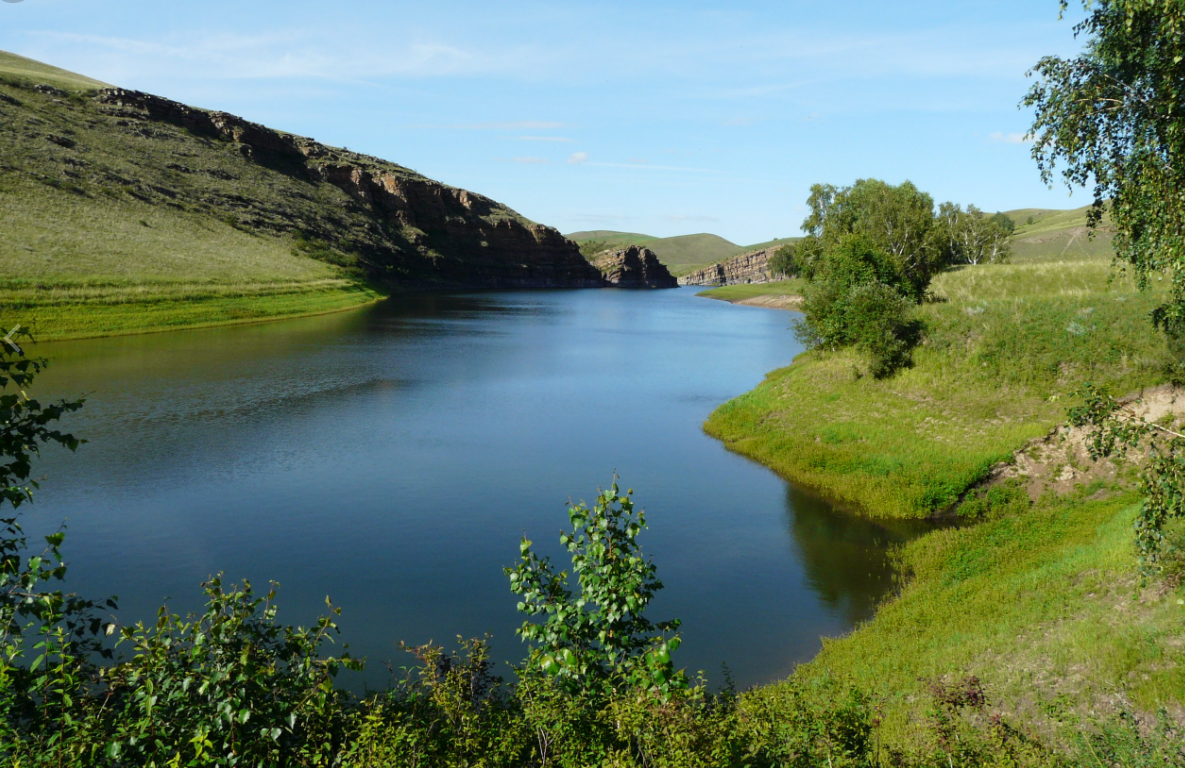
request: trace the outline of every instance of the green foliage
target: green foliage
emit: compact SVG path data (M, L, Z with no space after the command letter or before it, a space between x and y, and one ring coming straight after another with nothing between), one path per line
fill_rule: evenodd
M823 184L813 185L807 202L810 213L802 225L808 236L799 244L800 262L810 277L817 269L814 262L832 251L851 235L861 236L891 259L902 291L920 301L931 279L949 261L942 242L934 237L935 216L933 198L907 181L896 187L876 179L861 179L851 186L842 188Z
M60 550L65 535L60 531L46 537L43 550L28 557L17 508L31 500L38 483L30 478L32 463L44 445L59 445L74 451L82 441L55 428L57 420L83 406L80 400L44 404L24 392L46 365L44 360L30 359L5 347L0 348L0 506L14 510L0 517L0 758L19 753L32 740L59 755L73 748L66 743L79 729L94 671L93 658L110 653L96 641L102 623L94 614L95 604L63 590L49 588L49 583L65 579L66 565Z
M576 593L570 588L567 571L556 573L548 558L540 558L531 550L532 542L524 538L520 546L521 561L516 567L505 569L513 591L522 597L517 609L528 616L544 617L543 623L524 622L517 634L532 647L527 669L551 676L569 689L605 687L621 683L665 693L687 686L684 674L675 670L670 656L681 644L678 635L667 636L680 626L677 620L653 623L643 614L661 585L654 564L644 557L636 538L646 526L643 510L635 510L630 491L620 496L616 482L600 493L592 510L585 504L569 505L568 514L573 530L560 533L560 544L567 549L578 584Z
M790 278L796 277L800 274L800 269L796 260L796 245L792 243L778 248L770 258L768 264L771 275Z
M915 303L907 293L913 289L912 283L900 269L901 264L862 235L848 235L816 261L813 279L804 294L803 317L795 326L799 338L809 346L835 350L845 346L855 346L870 360L869 371L877 378L884 378L908 363L910 350L919 332L911 313Z
M1108 0L1085 4L1089 15L1074 30L1088 40L1084 53L1073 59L1045 57L1031 70L1038 78L1023 103L1035 109L1033 154L1046 181L1051 181L1059 161L1065 164L1062 174L1070 186L1094 185L1094 204L1088 215L1089 226L1096 228L1108 212L1117 232L1115 242L1116 258L1130 266L1142 287L1166 273L1171 286L1170 295L1153 313L1154 323L1175 339L1185 326L1185 204L1178 193L1185 181L1185 118L1181 109L1185 98L1185 7L1173 0Z
M962 264L1000 263L1007 262L1011 256L1010 238L1016 226L1007 215L999 213L989 217L973 205L968 205L965 211L961 206L951 203L942 203L939 208L936 225L935 238L941 242L949 263L957 265Z
M1104 389L1087 384L1083 392L1084 403L1069 411L1070 423L1076 426L1089 426L1094 428L1089 445L1092 458L1098 459L1143 448L1149 453L1141 472L1141 481L1144 498L1139 515L1134 523L1136 548L1142 576L1145 580L1164 571L1163 557L1167 554L1172 558L1172 547L1166 538L1165 530L1173 521L1185 518L1185 436L1161 424L1147 421L1135 412L1133 405L1120 403Z
M341 747L343 695L331 684L340 667L361 669L348 655L321 657L322 647L338 629L330 617L322 617L308 630L277 624L274 586L265 597L255 597L249 584L225 589L220 574L202 586L208 600L204 613L184 619L161 608L156 625L120 628L120 642L132 645L131 659L103 671L102 679L112 699L107 754L114 759L144 765L202 765L230 761L252 765L279 764L329 765ZM341 612L329 605L332 617Z

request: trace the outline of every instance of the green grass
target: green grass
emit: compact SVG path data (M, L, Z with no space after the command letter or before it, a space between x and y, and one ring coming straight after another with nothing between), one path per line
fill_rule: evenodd
M23 328L31 330L37 342L164 331L244 323L330 313L355 308L382 299L382 293L351 281L341 280L314 286L303 284L294 286L251 284L240 286L221 286L216 290L191 285L163 286L161 291L117 289L108 293L98 293L92 300L34 303L21 307L8 318L17 318Z
M966 528L935 531L907 545L900 554L901 567L911 578L898 596L880 607L876 617L843 638L825 641L821 654L795 673L801 680L838 675L878 698L889 738L901 744L916 738L931 703L926 690L933 681L978 676L988 693L990 708L1040 734L1057 734L1067 716L1085 720L1114 713L1121 702L1145 714L1185 706L1185 648L1179 640L1185 607L1179 603L1185 589L1150 589L1137 597L1131 526L1137 509L1132 494L1087 488L1073 497L1044 497L1030 509ZM776 684L750 694L777 701L780 686Z
M1121 281L1108 284L1109 262L1100 258L967 267L938 276L932 289L944 300L924 305L919 313L927 328L925 342L914 351L914 366L882 382L862 375L863 362L854 352L807 352L788 367L770 373L760 387L718 408L704 427L732 449L878 517L924 517L954 504L963 492L1027 442L1064 420L1066 405L1085 380L1108 385L1121 393L1160 382L1167 358L1163 340L1152 332L1146 316L1158 299Z
M718 236L705 233L663 238L657 238L642 234L617 232L605 230L572 232L565 237L580 243L597 242L615 248L630 245L643 245L653 251L675 276L680 276L732 257L752 249L743 247Z
M112 87L100 81L8 52L0 51L0 73L24 79L37 84L45 84L72 91L81 91Z
M578 243L589 241L603 242L613 247L621 247L631 245L642 245L660 239L652 236L636 233L619 232L610 230L594 230L590 231L580 231L566 234L565 237Z
M766 283L740 284L707 289L695 295L727 301L737 301L762 296L794 296L801 295L807 281L800 279L791 279Z

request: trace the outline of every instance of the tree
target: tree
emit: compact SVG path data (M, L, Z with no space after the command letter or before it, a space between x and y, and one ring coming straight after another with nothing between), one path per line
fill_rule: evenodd
M1076 36L1087 36L1084 53L1070 60L1052 56L1041 59L1031 72L1037 79L1022 103L1035 109L1032 153L1047 184L1053 180L1058 163L1064 163L1062 174L1069 187L1093 184L1093 204L1087 218L1092 231L1109 210L1115 232L1116 259L1129 266L1142 287L1155 276L1167 273L1171 284L1169 299L1154 312L1153 321L1172 338L1180 338L1185 330L1185 200L1180 193L1185 187L1185 4L1175 0L1084 0L1088 17L1074 28ZM1060 0L1063 14L1070 0Z
M798 276L799 270L796 260L796 246L792 243L778 248L769 259L768 266L769 271L773 276L792 277Z
M532 550L532 542L525 538L521 541L519 566L505 569L513 591L522 597L517 609L526 615L544 617L543 623L524 622L518 633L523 640L536 644L528 660L528 670L540 670L573 690L607 687L620 683L664 691L686 687L685 676L673 668L670 655L680 644L678 636L666 636L678 629L679 621L651 622L645 615L646 607L662 586L652 562L644 558L636 539L646 525L643 511L634 509L630 491L621 496L616 483L600 493L594 507L569 504L568 514L573 530L561 532L559 540L569 553L579 588L578 595L571 592L567 571L556 573L548 558L539 558Z
M1088 37L1082 54L1072 59L1043 57L1030 73L1038 78L1022 103L1035 109L1033 155L1047 184L1052 181L1058 163L1064 164L1063 177L1071 188L1093 183L1093 203L1087 220L1093 232L1109 210L1115 234L1116 259L1130 268L1141 287L1166 274L1171 286L1167 300L1152 312L1153 325L1165 332L1176 361L1174 375L1179 381L1185 367L1185 131L1185 5L1177 0L1086 0L1087 18L1075 27L1075 35ZM1087 385L1085 405L1071 412L1071 423L1096 427L1091 453L1098 457L1143 446L1151 454L1141 473L1145 497L1135 524L1136 542L1143 577L1161 573L1167 525L1185 517L1185 436L1157 424L1150 424L1123 403ZM1061 0L1062 13L1069 7L1069 0Z
M948 263L973 265L1006 262L1011 256L1010 236L1015 227L1011 219L1002 213L989 217L973 205L968 205L965 210L959 205L947 202L940 205L935 230L935 238L940 241L935 247L947 254Z
M812 265L823 254L834 248L848 235L860 235L892 258L905 281L902 286L907 294L920 301L932 278L946 263L945 255L932 235L935 222L933 198L908 181L896 186L874 179L861 179L849 187L840 188L825 184L814 184L807 202L810 212L802 227L808 234L798 248L801 263Z
M900 264L863 235L848 235L819 261L816 272L805 292L802 319L796 325L797 336L808 346L834 349L853 345L868 357L870 372L877 378L888 376L908 362L909 352L918 334L910 312L916 303L908 294L909 284L900 271Z

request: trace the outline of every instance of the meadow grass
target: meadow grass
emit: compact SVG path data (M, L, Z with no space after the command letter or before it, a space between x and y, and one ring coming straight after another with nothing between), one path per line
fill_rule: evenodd
M733 450L760 461L793 480L814 487L875 517L924 517L948 508L1002 460L1064 420L1066 407L1085 381L1108 385L1120 394L1162 382L1167 356L1163 340L1153 332L1146 316L1158 300L1155 292L1139 292L1126 280L1113 280L1107 259L1086 258L968 267L941 274L932 284L936 299L918 310L926 329L924 342L913 353L913 365L890 379L876 380L864 374L865 365L857 353L814 351L801 355L791 366L771 372L758 388L719 407L704 426Z
M978 677L988 695L990 709L1045 737L1066 738L1062 723L1083 722L1127 708L1146 715L1164 706L1180 714L1185 706L1185 647L1180 642L1180 626L1185 617L1181 588L1138 591L1131 532L1137 501L1131 492L1089 486L1068 497L1045 496L1026 511L1004 515L973 526L935 531L905 546L898 557L908 581L899 594L879 608L875 617L843 638L825 641L820 655L794 672L798 680L841 676L874 695L885 720L883 734L900 745L916 741L933 705L928 690L935 681ZM749 695L779 700L781 684L755 690Z
M680 276L754 249L741 246L716 235L704 233L663 238L658 238L635 233L626 233L603 230L573 232L565 236L579 243L598 243L615 249L631 245L641 245L653 251L673 275Z
M801 279L790 279L763 283L748 283L717 287L698 292L696 295L721 300L733 302L763 296L794 296L801 295L806 285L806 281Z
M141 286L99 294L87 300L31 303L19 306L4 305L6 329L16 323L31 331L37 342L176 330L323 314L351 309L383 299L384 294L366 286L343 280L310 287L307 283L295 286L249 284L237 287L224 285L210 292L202 286L170 286L163 293L154 293Z
M5 51L0 51L0 72L41 84L45 84L73 91L83 91L112 86L94 79Z
M103 84L6 53L0 56L0 233L0 322L5 330L18 323L42 341L197 327L338 311L376 301L381 293L351 272L301 252L292 233L299 223L288 218L292 211L309 215L340 209L340 190L313 188L246 163L231 144L197 138L162 123L150 136L127 132L82 96L38 92L21 82L47 83L77 93ZM259 226L264 214L275 220Z

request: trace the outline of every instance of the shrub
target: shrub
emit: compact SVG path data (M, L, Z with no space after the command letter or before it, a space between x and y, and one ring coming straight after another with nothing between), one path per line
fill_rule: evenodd
M804 318L795 326L799 337L807 346L833 349L854 345L868 358L870 373L879 379L887 376L909 363L910 352L918 334L917 322L911 317L915 301L905 292L912 290L912 284L900 273L894 261L863 236L848 236L821 260L813 280L806 290L803 305Z
M571 555L572 571L577 578L579 594L572 593L566 572L556 573L548 558L540 558L531 550L532 542L524 537L520 545L520 565L505 569L513 591L523 597L517 609L526 615L544 617L543 623L525 622L518 632L522 639L533 644L527 671L540 671L572 689L611 686L624 683L665 692L687 685L683 673L675 671L670 657L680 644L678 636L667 636L680 626L677 620L652 623L644 614L647 606L662 586L653 563L644 557L636 539L646 527L644 512L633 507L632 490L621 496L615 481L609 489L601 492L592 510L586 504L568 505L572 531L560 533L560 542Z

